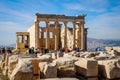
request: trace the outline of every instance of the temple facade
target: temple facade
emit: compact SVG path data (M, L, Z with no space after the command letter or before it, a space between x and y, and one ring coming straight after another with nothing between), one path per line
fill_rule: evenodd
M57 50L61 48L66 48L67 46L70 50L70 48L78 47L82 50L87 50L87 28L84 27L85 21L85 17L86 15L71 16L62 15L54 14L41 14L37 13L33 24L29 27L27 32L17 32L16 35L17 36L16 43L17 49L19 48L23 49L27 48L26 49L31 47L47 49L52 50Z

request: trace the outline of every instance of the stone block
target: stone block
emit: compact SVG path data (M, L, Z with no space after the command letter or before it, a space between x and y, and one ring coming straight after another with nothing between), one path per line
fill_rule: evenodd
M75 62L75 67L76 73L82 75L86 77L93 77L98 76L98 65L97 61L90 59L86 59L83 58L79 59L79 61Z
M32 80L33 75L32 64L30 60L26 58L24 59L20 58L18 61L18 63L15 68L12 72L10 78L10 80Z
M118 59L114 59L110 60L102 60L98 61L99 69L99 73L100 75L105 77L109 79L115 79L120 78L120 60Z
M59 58L53 61L57 64L58 74L57 72L58 76L63 77L70 77L75 76L74 63L74 59L67 57L63 57Z
M13 55L9 57L8 66L8 76L9 78L12 72L16 66L18 62L18 55Z
M40 73L40 78L56 78L57 76L57 68L56 63L49 63L45 62L41 62L39 63Z
M42 62L52 62L53 59L52 58L49 54L47 54L40 56L41 55L37 55L38 59Z
M57 53L51 53L52 59L57 59Z

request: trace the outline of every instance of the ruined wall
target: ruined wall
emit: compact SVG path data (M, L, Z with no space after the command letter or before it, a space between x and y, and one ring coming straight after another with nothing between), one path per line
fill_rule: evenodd
M35 47L35 23L34 23L28 28L28 32L30 33L30 47Z

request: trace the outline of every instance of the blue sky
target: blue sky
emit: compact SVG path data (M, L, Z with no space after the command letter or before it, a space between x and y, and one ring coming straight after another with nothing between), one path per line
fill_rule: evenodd
M27 29L33 22L35 17L35 13L56 14L63 14L71 16L74 16L80 14L87 14L86 18L84 19L86 20L85 27L89 28L88 31L88 37L100 39L120 39L120 0L0 0L0 44L8 44L15 43L16 40L15 33L21 31L27 31Z

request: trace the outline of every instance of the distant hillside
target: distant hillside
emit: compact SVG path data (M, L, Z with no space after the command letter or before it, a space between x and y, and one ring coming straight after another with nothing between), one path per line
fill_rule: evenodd
M88 38L87 45L87 50L90 51L95 51L97 47L99 47L103 50L104 50L106 46L120 46L120 40L106 40L100 39ZM16 46L15 42L14 44L6 45L7 48L8 47L15 47ZM1 47L6 47L2 45L1 45L0 46Z
M13 44L5 45L0 45L0 48L7 47L14 47L15 49L16 45L14 42Z
M106 40L100 39L88 38L87 44L88 48L88 51L95 51L96 48L99 47L103 50L104 50L106 46L120 46L120 40Z

